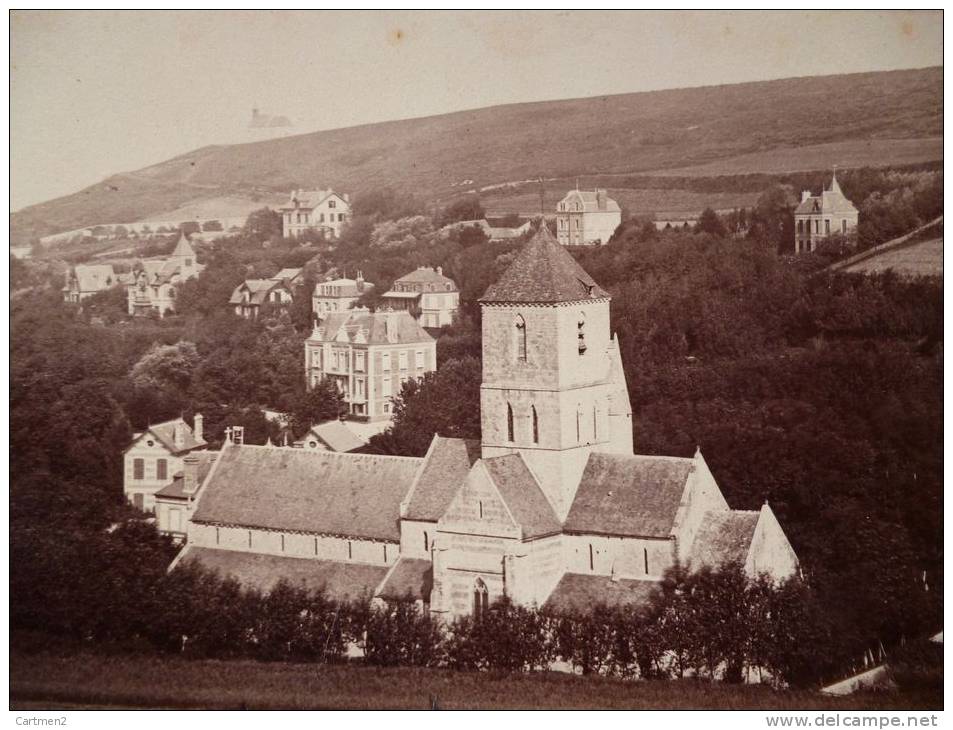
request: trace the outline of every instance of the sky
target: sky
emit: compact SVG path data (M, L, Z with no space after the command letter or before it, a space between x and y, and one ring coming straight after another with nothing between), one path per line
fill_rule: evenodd
M247 142L252 108L290 118L299 133L511 103L793 77L942 65L942 13L938 11L647 12L505 11L333 12L305 11L11 11L11 206L13 210L77 191L114 173L138 169L205 145Z

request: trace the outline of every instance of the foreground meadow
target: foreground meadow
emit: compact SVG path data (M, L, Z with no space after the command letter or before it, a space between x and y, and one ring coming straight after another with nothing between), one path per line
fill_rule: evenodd
M922 710L943 708L941 694L880 692L836 698L806 691L775 691L763 686L734 686L695 681L628 682L614 679L556 674L487 674L411 668L374 668L362 666L199 660L152 656L42 653L12 653L10 671L11 709L173 708L190 709L430 709L435 702L439 709L726 709L777 710Z

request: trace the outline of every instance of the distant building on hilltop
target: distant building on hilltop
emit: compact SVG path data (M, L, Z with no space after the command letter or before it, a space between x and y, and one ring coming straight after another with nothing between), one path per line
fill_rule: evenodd
M308 385L312 387L320 381L329 379L335 384L346 402L349 416L361 420L386 420L392 416L392 401L408 378L421 378L427 372L436 370L436 342L408 312L370 312L366 309L353 309L348 311L331 313L316 327L305 343L305 362Z
M203 265L198 264L195 252L186 235L182 234L170 257L147 259L140 262L133 269L133 282L127 288L128 313L137 316L147 315L155 311L161 317L176 310L176 291L180 284L198 275L204 269Z
M64 299L68 303L79 303L85 299L99 292L107 289L121 282L111 265L77 265L72 267L68 273L66 283L62 290Z
M857 228L859 215L856 207L844 195L838 183L835 169L830 187L817 196L812 195L810 191L803 191L801 201L794 213L795 223L795 253L800 254L814 251L819 243L834 234L848 235Z
M312 310L318 320L324 320L330 313L346 311L352 308L359 298L373 289L375 285L365 281L359 270L356 279L340 278L316 283L314 289L312 297Z
M307 232L312 231L323 233L326 238L338 238L345 224L351 218L351 208L348 194L339 194L329 189L327 190L292 190L288 203L277 209L282 218L282 231L284 238L297 237Z
M459 291L455 282L443 274L442 267L431 268L424 266L395 280L390 290L381 297L381 305L397 311L408 311L418 318L423 326L435 328L451 324L456 317L459 306Z
M607 196L607 191L603 189L592 191L581 191L577 189L571 191L558 203L556 217L558 242L563 245L601 245L607 243L621 222L621 209L616 202Z
M247 132L249 140L262 140L287 136L295 132L295 128L291 119L287 116L262 113L260 109L256 107L252 109L252 114L247 126Z

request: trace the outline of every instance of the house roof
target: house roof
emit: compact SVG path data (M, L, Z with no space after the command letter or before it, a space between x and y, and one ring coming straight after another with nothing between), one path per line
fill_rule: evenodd
M595 212L599 211L597 191L581 190L570 190L560 202L565 203L578 201L582 204L584 212ZM602 191L605 201L605 207L601 212L613 212L620 211L620 208L616 201L608 197L605 191Z
M313 591L324 590L328 598L335 600L370 598L387 573L388 566L281 556L230 550L188 546L179 564L193 563L224 576L231 576L244 586L266 592L270 590L282 579L295 586Z
M309 434L314 434L334 452L349 452L364 446L367 442L360 438L337 418L315 425L310 429Z
M378 591L377 595L387 600L401 600L409 597L414 600L423 600L429 604L433 581L432 561L424 559L401 557L389 572L383 584Z
M269 279L248 279L235 288L229 300L229 304L241 304L245 303L242 296L242 292L247 289L251 295L248 304L260 305L266 302L269 294L276 288L283 288L287 289L283 280Z
M361 281L345 278L339 278L334 280L320 281L315 284L313 296L320 298L329 298L360 297L361 295L374 288L375 284L362 280ZM321 293L321 287L324 285L336 287L336 292L332 294L325 294Z
M432 338L407 311L372 313L364 309L341 312L331 312L312 333L310 339L320 341L335 341L342 330L348 341L355 341L360 335L367 344L409 344L434 342ZM387 320L390 316L395 335L392 341L387 338Z
M479 301L486 302L550 303L582 301L610 297L555 239L546 225L541 225L534 237L522 248L497 282L489 287Z
M445 512L458 488L464 481L472 465L480 457L480 444L478 440L472 439L446 438L435 435L407 500L402 516L408 519L436 522Z
M550 503L524 461L521 455L517 453L483 459L482 463L501 495L516 522L521 526L524 539L532 539L561 532L561 525Z
M180 237L171 255L173 257L195 257L195 250L191 245L188 237L183 233Z
M456 291L456 283L450 278L437 271L432 268L424 266L417 269L396 279L394 283L428 283L451 284Z
M180 471L175 474L172 482L156 492L154 496L158 498L179 499L186 499L195 493L186 493L184 489L184 474ZM198 464L197 477L198 484L201 485L208 474L219 452L209 451L199 451L194 454L199 460Z
M692 546L689 559L694 569L705 566L716 568L727 562L736 562L743 565L746 561L760 515L758 511L729 510L731 511L709 511L705 513Z
M307 209L310 210L316 207L332 196L339 198L343 202L347 203L342 196L331 189L324 190L319 189L315 190L294 190L291 194L288 202L277 210L292 210L296 209L293 201L297 200L297 209Z
M231 445L222 450L217 465L204 486L192 520L198 522L232 524L276 530L338 535L387 541L399 541L399 506L408 491L421 462L420 458L340 453L321 450L242 445Z
M565 573L544 604L542 608L559 612L587 612L597 605L603 605L613 608L647 605L653 592L659 587L659 583L652 580L626 579L614 579L609 576L569 573Z
M659 538L669 538L688 478L694 466L693 459L656 456L644 456L591 453L564 525L566 531L575 532Z
M273 280L280 281L285 280L292 282L300 276L303 268L283 268L272 277Z
M836 173L832 178L830 187L823 190L821 195L807 197L801 201L795 210L795 215L823 214L856 213L857 209L843 193L836 178Z
M181 418L179 418L157 424L150 425L145 433L150 433L169 451L173 454L184 453L206 445L206 441L195 439L193 429ZM176 436L178 432L181 440L180 444L176 444Z
M96 292L101 291L119 282L112 265L85 265L79 264L73 267L73 276L80 292ZM69 281L63 290L69 289Z

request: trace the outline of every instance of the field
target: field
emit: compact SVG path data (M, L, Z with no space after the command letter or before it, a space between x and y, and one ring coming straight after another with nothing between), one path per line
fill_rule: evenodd
M152 708L265 709L429 709L434 699L440 709L740 709L781 710L818 709L829 710L938 709L942 707L942 696L889 693L865 693L836 699L811 692L776 691L760 686L731 686L686 680L678 682L638 682L550 673L544 674L495 675L453 672L448 670L371 668L362 666L271 663L199 660L134 655L108 656L89 653L67 654L25 654L13 651L10 662L10 696L12 709Z
M843 271L853 273L881 273L889 269L902 276L943 276L943 238L936 238L887 251L863 260L844 268Z
M118 174L74 194L27 208L11 215L11 240L29 243L30 237L105 222L136 221L216 197L247 199L252 193L286 195L291 188L327 185L355 194L388 186L409 191L428 201L444 201L468 190L515 181L597 175L654 174L689 169L699 176L805 165L821 170L832 164L902 164L942 159L942 68L804 78L509 105L318 132L246 144L205 147L134 172ZM662 209L697 208L705 205L660 202ZM713 207L734 207L712 200L704 203Z

